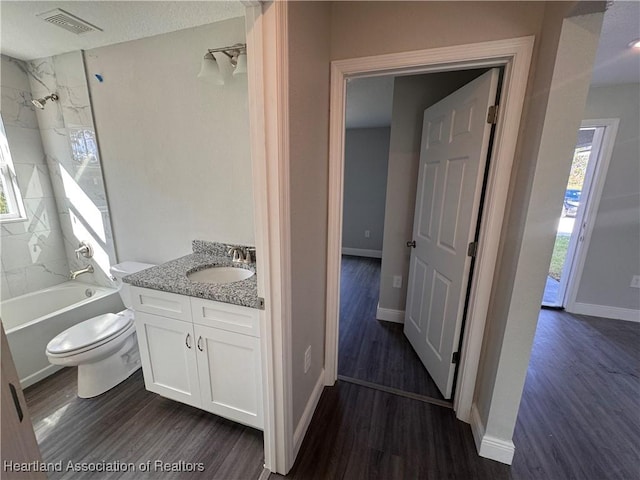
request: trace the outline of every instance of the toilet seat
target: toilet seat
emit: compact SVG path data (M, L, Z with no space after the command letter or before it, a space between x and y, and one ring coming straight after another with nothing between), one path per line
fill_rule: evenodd
M130 331L130 328L133 324L133 311L126 310L117 314L110 313L97 316L73 326L60 334L50 341L46 349L47 356L55 357L66 357L88 351L110 342L124 333Z

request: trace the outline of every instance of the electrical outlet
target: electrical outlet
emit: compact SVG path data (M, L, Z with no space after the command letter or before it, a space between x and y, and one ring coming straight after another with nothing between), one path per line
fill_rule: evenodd
M365 238L370 238L370 234L371 234L370 230L365 230L364 233Z
M304 371L305 375L309 370L311 365L311 346L309 345L306 350L305 352L304 361Z
M634 275L631 282L630 287L636 288L640 288L640 275Z
M396 275L397 276L393 276L393 288L402 288L402 276Z

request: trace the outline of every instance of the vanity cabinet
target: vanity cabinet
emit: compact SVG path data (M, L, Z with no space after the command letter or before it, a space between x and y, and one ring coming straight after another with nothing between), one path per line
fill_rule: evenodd
M263 429L262 388L262 378L259 331L259 312L255 309L132 286L136 325L146 389L163 396L257 428Z
M164 397L179 401L200 408L200 392L193 327L192 323L150 314L136 310L135 317L136 328L146 389L159 394Z

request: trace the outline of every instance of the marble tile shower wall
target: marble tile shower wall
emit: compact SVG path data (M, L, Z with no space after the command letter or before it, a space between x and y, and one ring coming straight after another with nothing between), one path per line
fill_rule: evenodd
M0 109L19 187L24 201L27 220L0 224L1 287L0 294L3 300L58 284L67 280L69 268L53 190L40 136L36 115L31 102L32 98L25 63L2 55L0 83L1 100Z
M115 253L108 208L94 126L82 52L78 51L27 62L32 96L39 98L54 92L60 97L58 102L46 104L45 109L36 111L41 137L55 195L68 263L72 270L82 269L90 263L94 265L95 274L83 274L78 280L103 285L111 285L108 267L115 262ZM93 259L76 258L74 251L82 240L88 240L96 250Z

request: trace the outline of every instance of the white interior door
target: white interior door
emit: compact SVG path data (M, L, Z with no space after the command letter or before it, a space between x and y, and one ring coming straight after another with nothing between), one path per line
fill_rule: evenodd
M415 243L411 253L407 301L405 312L404 333L445 398L451 398L455 368L453 356L458 346L471 261L468 255L468 245L474 238L492 125L487 122L488 109L495 103L499 74L499 69L492 69L426 110L424 114L418 183L414 218L413 239Z
M0 330L1 340L0 347L1 357L0 418L2 427L1 432L1 442L2 446L0 460L4 468L2 478L13 479L47 479L45 472L13 472L6 466L10 464L24 464L34 462L42 463L42 460L27 407L5 333L4 328L0 322Z

